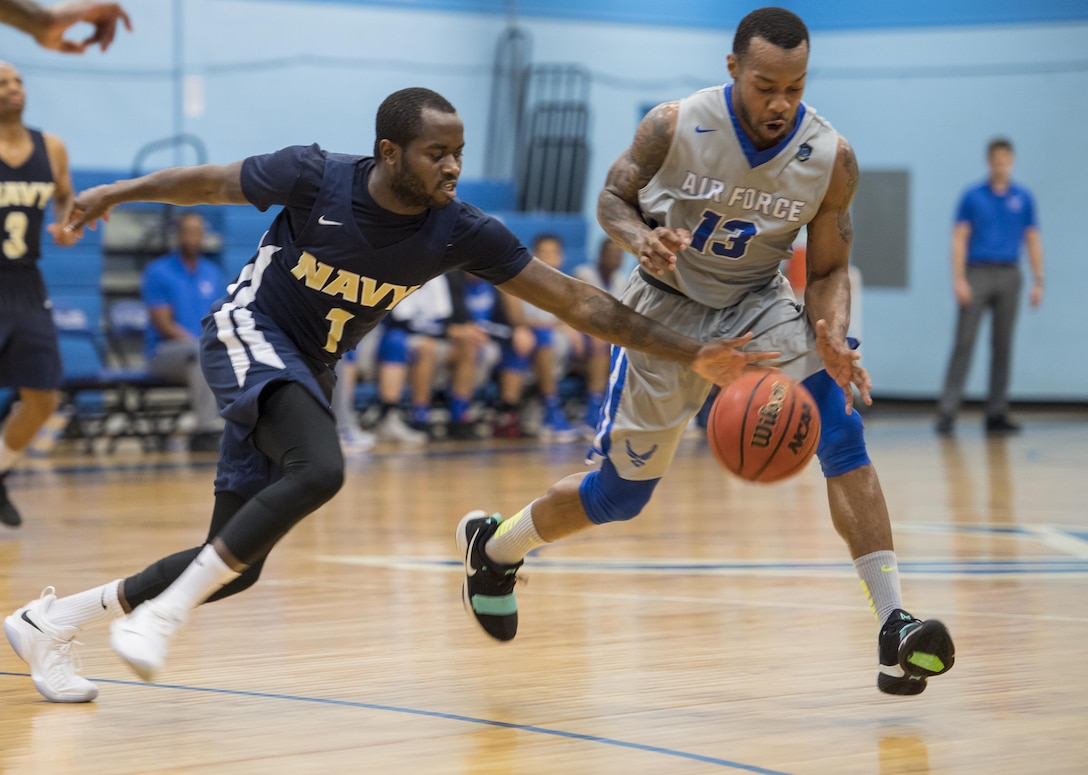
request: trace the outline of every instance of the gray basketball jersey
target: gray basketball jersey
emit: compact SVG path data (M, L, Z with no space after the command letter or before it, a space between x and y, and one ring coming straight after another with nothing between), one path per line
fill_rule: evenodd
M766 285L779 270L780 262L792 256L792 246L801 227L813 219L828 188L838 145L838 135L829 123L802 104L794 131L771 149L757 152L735 119L730 104L730 85L710 87L681 100L671 146L663 165L638 196L643 215L650 225L686 229L692 234L691 246L677 255L676 271L653 276L701 304L714 308L733 306L749 291Z

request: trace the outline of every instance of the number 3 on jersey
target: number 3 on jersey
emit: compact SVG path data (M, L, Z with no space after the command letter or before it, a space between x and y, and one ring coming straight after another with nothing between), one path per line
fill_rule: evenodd
M721 223L725 216L708 209L704 211L701 222L692 235L691 248L704 254L708 246L711 253L718 256L735 260L742 259L748 249L748 245L757 232L757 226L749 221L734 219ZM729 233L725 239L710 240L711 235L718 231L720 225L721 230Z
M4 239L0 243L0 250L7 259L19 259L27 253L26 235L29 221L25 212L17 211L10 211L4 221L3 231L0 235Z

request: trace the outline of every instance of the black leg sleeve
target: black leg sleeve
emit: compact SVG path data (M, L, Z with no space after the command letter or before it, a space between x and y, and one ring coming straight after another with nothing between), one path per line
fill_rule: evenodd
M274 389L263 398L253 441L259 451L278 464L283 476L245 503L217 535L234 557L243 564L253 565L264 559L278 541L300 520L332 498L342 486L344 477L344 462L332 412L298 383L287 383Z
M247 502L234 493L218 492L207 541L219 537L233 556L248 567L241 576L212 595L208 601L219 600L244 590L257 581L269 550L300 520L333 497L343 484L344 463L333 417L306 389L294 383L286 383L271 390L262 400L260 415L254 435L254 443L260 451L278 464L284 476ZM194 547L166 557L124 581L123 594L132 608L164 591L198 555L202 547Z
M146 600L155 597L167 588L195 558L201 550L201 546L184 550L159 560L136 574L125 579L123 583L124 597L133 609ZM210 541L242 506L245 500L232 492L217 493L207 540Z

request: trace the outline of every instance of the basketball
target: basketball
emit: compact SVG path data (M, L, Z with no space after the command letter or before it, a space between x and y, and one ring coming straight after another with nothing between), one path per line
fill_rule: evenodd
M722 390L713 402L708 418L707 433L709 444L716 459L727 470L748 481L764 483L779 481L799 473L814 455L820 438L821 426L819 413L812 396L805 387L780 372L765 369L747 372Z

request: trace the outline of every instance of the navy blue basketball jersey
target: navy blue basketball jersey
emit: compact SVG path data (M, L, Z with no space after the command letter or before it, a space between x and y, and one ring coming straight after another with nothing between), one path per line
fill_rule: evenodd
M0 270L13 267L30 265L40 257L42 227L46 208L52 199L55 186L50 163L42 132L29 128L34 150L27 160L18 167L11 167L0 159L0 260Z
M382 210L368 194L367 181L375 160L371 157L328 153L314 145L289 147L275 153L247 158L242 164L241 183L245 197L262 211L274 205L284 206L262 238L257 253L243 269L215 315L221 338L237 338L257 361L266 351L259 339L261 330L270 326L283 331L307 358L332 366L343 353L353 348L395 305L432 278L459 267L495 283L505 282L524 269L532 256L503 224L472 206L456 200L443 209L432 208L417 216L404 216Z

